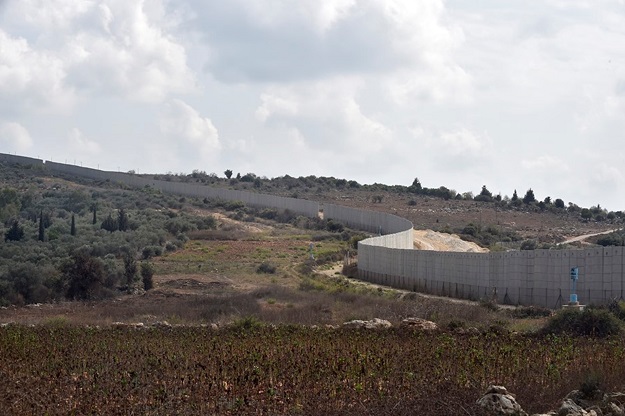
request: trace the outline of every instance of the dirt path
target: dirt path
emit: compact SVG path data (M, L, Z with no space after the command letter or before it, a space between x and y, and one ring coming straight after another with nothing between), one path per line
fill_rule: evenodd
M618 231L618 229L612 229L614 230L609 230L601 232L582 235L570 238L565 240L565 241L558 243L558 245L564 244L568 244L576 242L582 242L588 238L601 235L609 234Z

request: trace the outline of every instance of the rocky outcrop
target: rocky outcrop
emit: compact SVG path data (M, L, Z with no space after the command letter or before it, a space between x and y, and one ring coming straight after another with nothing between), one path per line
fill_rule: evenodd
M515 396L508 392L506 388L502 386L490 385L484 396L477 401L477 404L490 414L499 415L527 416L527 414L516 401Z
M536 413L531 416L625 416L625 393L613 393L603 394L603 392L597 390L590 393L585 393L579 390L574 390L565 397L557 410L553 410L546 413ZM527 416L527 414L516 401L515 396L507 391L506 387L500 386L490 385L484 396L477 401L477 404L484 409L485 413L492 415L510 415Z
M574 390L567 395L558 411L551 414L559 416L625 416L625 394L621 393L611 393L605 394L598 390L589 393L585 393L579 390Z
M560 408L557 413L558 416L598 416L594 410L587 411L579 405L575 403L572 399L567 398L563 402Z
M370 320L354 320L343 323L343 327L350 328L378 329L390 328L392 325L389 321L377 318Z
M406 318L401 321L401 327L419 330L434 330L438 329L437 324L431 321L419 318Z

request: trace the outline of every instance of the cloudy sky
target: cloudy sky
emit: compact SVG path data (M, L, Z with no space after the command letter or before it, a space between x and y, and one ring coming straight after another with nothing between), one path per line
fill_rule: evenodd
M459 192L479 192L482 185L503 196L532 188L539 199L549 196L588 207L599 204L611 210L625 210L625 1L621 0L486 0L478 2L451 0L0 0L0 151L109 170L189 173L195 169L222 174L225 169L262 176L332 176L367 183L410 184L417 176L426 187L446 186Z

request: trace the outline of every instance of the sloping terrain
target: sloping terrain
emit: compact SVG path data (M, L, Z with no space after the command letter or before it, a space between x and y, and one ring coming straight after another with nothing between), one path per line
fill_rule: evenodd
M239 203L176 196L149 189L130 189L111 182L101 182L68 176L48 177L48 172L5 167L1 170L3 187L10 188L27 235L24 241L5 244L6 260L16 264L4 264L2 290L15 292L5 298L15 305L45 302L44 294L57 303L44 306L9 307L0 311L0 321L40 322L57 317L73 321L106 324L118 320L128 321L162 319L192 323L225 322L248 315L259 316L270 321L339 323L345 317L381 317L380 305L367 299L372 293L388 302L387 317L393 319L418 307L414 303L397 305L398 292L355 284L341 275L342 261L348 253L354 261L354 244L365 234L315 218L311 219L273 210L256 210ZM265 179L254 184L210 178L219 186L285 195L392 213L410 219L415 225L414 248L421 250L464 252L486 252L478 244L458 238L458 232L469 230L517 233L520 237L553 243L564 241L567 237L598 233L619 227L615 221L581 221L579 213L553 209L539 209L537 205L504 207L502 202L492 203L422 196L391 188L334 188L330 185L298 188L297 192ZM93 256L105 261L110 299L85 302L64 301L62 265L76 248L88 249ZM134 253L136 262L152 262L154 269L154 289L145 293L128 294L123 290L124 256L126 252ZM35 289L12 286L12 272L28 275L32 270L18 267L31 259L42 259L48 262L43 271L46 277L27 283ZM124 209L131 221L127 230L104 232L99 225L107 215L115 217ZM45 230L45 241L37 241L37 225L46 214L53 226ZM496 247L508 249L521 244L518 239ZM78 235L69 233L75 213ZM492 248L476 235L469 239ZM174 176L171 180L189 182L189 178ZM354 307L362 299L365 308Z

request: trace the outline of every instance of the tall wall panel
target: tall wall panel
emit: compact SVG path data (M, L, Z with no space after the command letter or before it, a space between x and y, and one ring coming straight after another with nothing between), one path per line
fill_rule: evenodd
M0 161L5 163L25 165L36 166L43 166L43 160L15 155L5 154L0 153Z
M255 193L251 192L208 187L194 183L173 182L153 179L132 174L102 171L78 166L46 161L45 168L51 171L65 173L97 180L107 180L121 183L133 187L142 187L149 186L164 192L192 197L209 198L214 198L226 200L239 200L251 206L284 209L288 209L298 214L314 217L319 213L319 202L300 199Z

